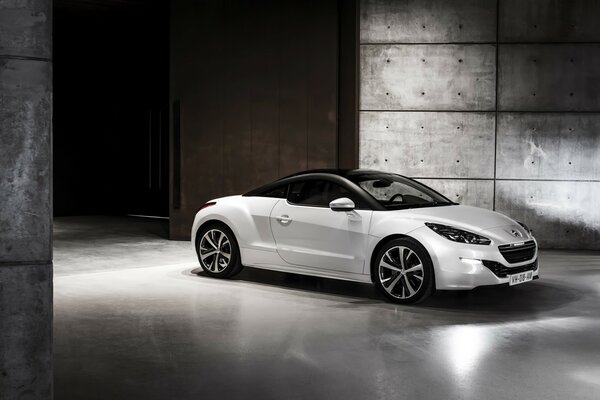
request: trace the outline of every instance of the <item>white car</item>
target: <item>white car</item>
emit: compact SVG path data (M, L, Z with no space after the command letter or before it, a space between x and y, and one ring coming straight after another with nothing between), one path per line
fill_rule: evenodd
M358 170L315 170L292 175L243 194L215 199L204 204L196 214L192 230L192 241L204 272L211 277L227 278L235 275L245 266L301 274L375 284L390 300L399 303L413 303L424 299L436 290L471 289L482 285L518 284L538 278L537 243L527 226L499 213L480 208L458 205L425 185L403 176L385 172Z

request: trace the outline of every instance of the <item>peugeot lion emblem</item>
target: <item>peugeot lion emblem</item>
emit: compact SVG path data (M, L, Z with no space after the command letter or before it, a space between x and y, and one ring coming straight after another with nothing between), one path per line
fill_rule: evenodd
M520 237L522 236L520 232L514 229L512 229L511 232L512 235L516 237Z

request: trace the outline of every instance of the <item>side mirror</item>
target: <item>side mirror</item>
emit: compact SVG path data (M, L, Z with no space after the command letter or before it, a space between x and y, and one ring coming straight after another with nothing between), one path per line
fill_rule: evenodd
M343 197L344 198L339 198L332 201L329 204L330 209L337 212L342 211L351 211L355 209L355 204L351 199Z

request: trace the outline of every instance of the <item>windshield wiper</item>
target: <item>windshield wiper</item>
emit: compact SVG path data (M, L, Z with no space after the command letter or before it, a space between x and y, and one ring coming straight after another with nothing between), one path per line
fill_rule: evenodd
M437 205L456 205L459 204L451 201L439 201L441 202L436 201L430 204Z

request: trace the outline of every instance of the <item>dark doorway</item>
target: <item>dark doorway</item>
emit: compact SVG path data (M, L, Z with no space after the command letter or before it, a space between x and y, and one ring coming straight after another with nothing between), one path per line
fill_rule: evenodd
M56 0L54 10L54 138L53 148L54 170L54 215L108 214L113 215L133 214L168 216L168 78L168 41L169 33L168 6L167 2L115 1L78 1Z

